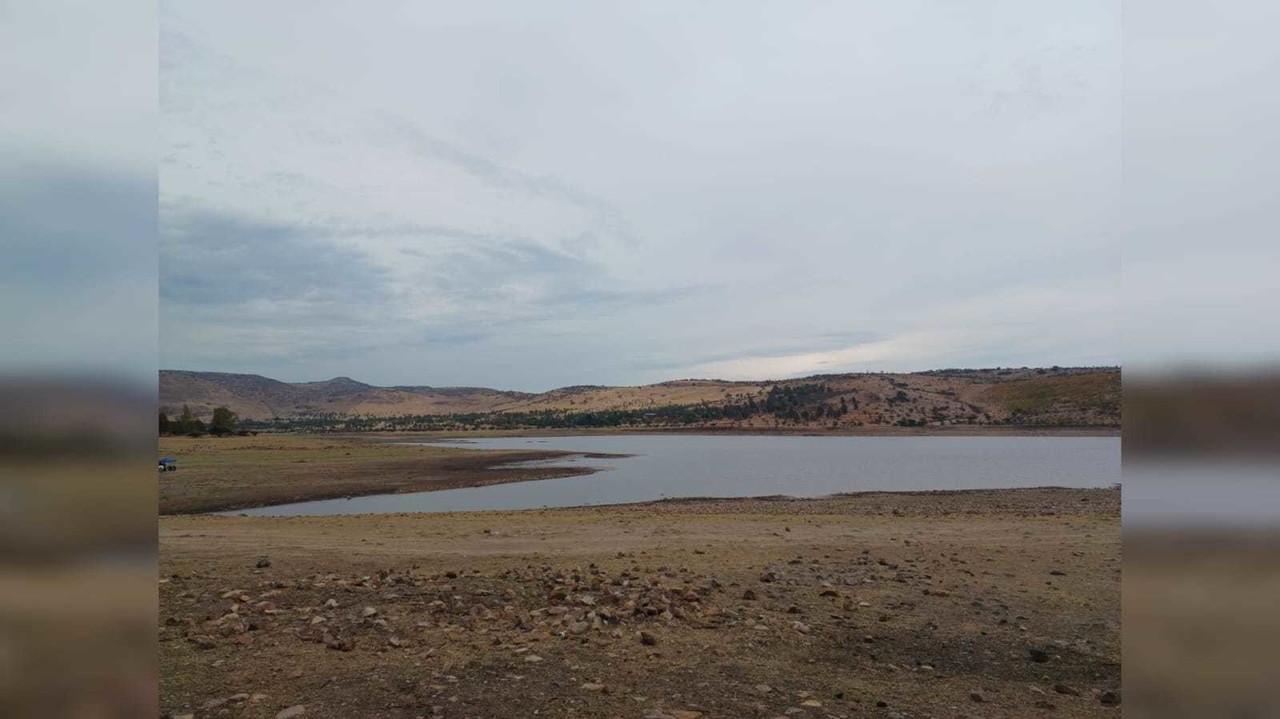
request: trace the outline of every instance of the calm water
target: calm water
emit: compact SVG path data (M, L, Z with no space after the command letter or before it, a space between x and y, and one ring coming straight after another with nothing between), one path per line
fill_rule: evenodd
M230 513L262 515L309 515L539 508L624 503L683 497L737 497L779 495L810 497L869 490L922 490L1033 487L1037 486L1104 487L1120 482L1120 438L1011 437L829 437L665 435L622 435L548 438L489 438L442 444L489 449L547 449L636 455L611 459L562 458L546 464L603 467L603 471L585 476L442 491L305 502Z

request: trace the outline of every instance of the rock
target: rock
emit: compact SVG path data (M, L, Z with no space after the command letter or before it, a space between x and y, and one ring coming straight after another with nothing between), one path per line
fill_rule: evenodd
M1119 691L1104 691L1099 697L1100 703L1105 706L1117 706L1121 704L1121 696Z
M1031 648L1029 651L1029 655L1033 662L1040 663L1048 662L1050 657L1046 651L1036 648Z
M810 627L802 622L797 621L792 623L792 628L799 633L807 635L811 632Z
M524 661L528 663L539 663L544 661L542 657L534 654L530 654L525 657Z
M370 606L365 606L361 613L362 617L366 618L374 616L378 614L378 610Z
M339 651L348 652L354 650L354 641L349 638L339 638L330 636L326 636L324 642L327 648Z
M755 686L756 691L762 694L767 694L772 692L773 688L766 684L759 684Z
M276 714L275 719L291 719L295 717L299 717L304 715L306 711L305 705L294 705L282 710Z
M753 601L757 599L757 595L755 591L751 589L747 589L743 592L742 599L748 601Z
M804 707L813 708L817 708L822 707L822 702L816 699L808 699L801 702L800 706Z
M698 719L703 716L703 713L699 711L689 710L676 710L670 713L674 719Z
M267 568L271 566L271 561L266 557L262 557L257 560L256 567L259 568Z
M325 602L324 607L327 609L335 609L339 606L337 601L331 597Z
M1053 688L1055 692L1065 695L1074 696L1078 696L1081 694L1078 690L1063 684L1056 684Z
M1066 573L1062 571L1058 570L1052 570L1049 574L1053 576L1066 576Z
M646 631L640 631L639 637L642 644L648 646L653 646L657 644L657 637L650 632Z
M776 582L778 580L778 576L775 572L771 571L766 571L761 574L760 579L761 582L768 583Z
M585 691L594 692L600 692L604 690L604 685L599 683L588 682L581 685L581 689Z
M971 692L969 695L970 700L976 703L983 703L985 700L984 696L978 692Z
M1047 710L1054 710L1058 707L1054 704L1045 700L1037 700L1033 705L1035 708Z

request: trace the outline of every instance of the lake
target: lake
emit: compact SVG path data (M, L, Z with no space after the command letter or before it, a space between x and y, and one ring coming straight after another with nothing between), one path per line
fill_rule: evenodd
M227 512L251 515L313 515L520 509L627 503L686 497L744 497L778 495L809 497L872 490L947 490L1055 486L1068 487L1108 487L1121 481L1121 446L1119 437L867 437L672 435L613 435L597 436L488 438L431 443L481 449L536 449L635 455L622 458L561 457L541 464L599 467L603 471L583 476L440 491L314 501Z

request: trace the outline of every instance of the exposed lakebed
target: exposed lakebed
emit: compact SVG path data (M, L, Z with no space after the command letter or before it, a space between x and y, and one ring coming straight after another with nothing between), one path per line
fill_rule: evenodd
M674 498L773 496L813 497L852 492L993 489L1028 487L1106 487L1121 482L1120 441L1118 437L863 437L668 435L612 435L594 436L485 438L438 443L477 449L553 450L580 453L536 462L541 465L596 469L590 475L427 492L376 495L294 503L227 512L233 514L278 516L523 509L640 502Z

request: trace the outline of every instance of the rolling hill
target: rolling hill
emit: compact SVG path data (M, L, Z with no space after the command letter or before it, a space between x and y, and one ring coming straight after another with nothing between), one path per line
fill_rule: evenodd
M175 416L185 404L204 419L218 406L226 406L254 426L320 429L429 429L555 427L682 426L744 429L786 427L829 428L891 426L1004 425L1038 427L1118 427L1120 422L1120 372L1118 368L1051 368L954 369L902 374L868 373L829 375L773 381L680 380L642 386L572 386L535 394L475 387L373 386L343 376L319 382L288 383L256 375L169 370L160 371L160 410Z

